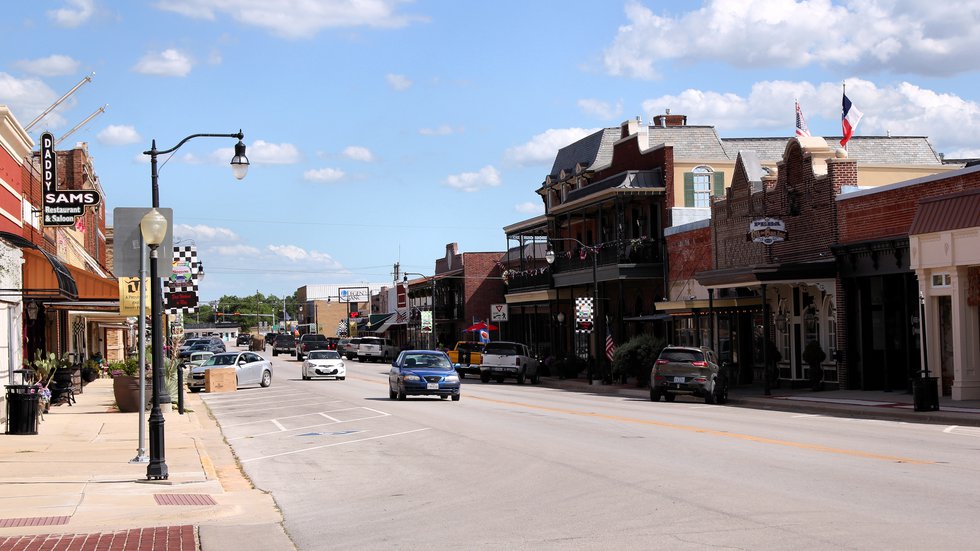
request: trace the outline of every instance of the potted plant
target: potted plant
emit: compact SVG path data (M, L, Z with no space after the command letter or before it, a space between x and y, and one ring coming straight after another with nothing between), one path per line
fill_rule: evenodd
M812 390L817 391L822 390L822 363L826 358L826 354L821 348L819 344L815 341L810 341L806 346L802 354L802 360L809 366L810 374L810 379Z
M113 380L113 389L115 401L120 412L139 412L140 402L139 395L140 381L139 376L140 372L138 358L132 356L123 361L116 361L109 364L110 375ZM152 390L152 379L148 377L145 380L145 397L151 396ZM150 371L146 370L148 376Z

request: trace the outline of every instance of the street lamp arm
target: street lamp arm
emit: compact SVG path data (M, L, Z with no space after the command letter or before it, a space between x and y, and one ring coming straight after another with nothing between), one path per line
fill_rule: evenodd
M145 155L157 155L170 153L175 151L181 147L184 144L192 139L200 137L236 138L241 140L245 137L241 130L237 133L226 134L200 133L190 135L181 140L178 144L166 150L157 150L155 144L155 140L153 140L153 144L151 150L145 151L142 153Z

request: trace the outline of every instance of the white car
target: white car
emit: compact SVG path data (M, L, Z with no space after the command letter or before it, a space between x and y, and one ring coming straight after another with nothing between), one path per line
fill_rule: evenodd
M303 364L301 372L303 380L309 380L315 377L333 377L339 380L345 380L346 374L346 369L344 361L336 350L315 350L309 352Z
M271 362L252 352L232 352L230 353L218 353L207 359L202 365L191 368L190 375L187 382L188 389L192 392L199 392L205 388L205 379L206 371L212 367L221 368L229 368L234 367L236 371L236 387L252 384L258 384L262 387L271 386L273 370Z

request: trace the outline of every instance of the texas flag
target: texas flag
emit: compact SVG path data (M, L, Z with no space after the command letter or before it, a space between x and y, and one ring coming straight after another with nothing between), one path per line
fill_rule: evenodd
M840 143L845 148L847 143L852 136L854 130L863 116L863 113L855 107L844 93L842 103L842 121L843 137Z

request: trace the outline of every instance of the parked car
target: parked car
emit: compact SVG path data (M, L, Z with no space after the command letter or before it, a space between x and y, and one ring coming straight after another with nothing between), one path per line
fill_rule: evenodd
M236 346L249 346L252 340L252 335L247 333L243 334L239 334L236 341Z
M345 380L346 376L346 369L344 361L336 350L314 350L309 353L302 367L301 373L303 380L309 380L315 377L333 377L339 380Z
M407 350L401 352L393 363L389 373L389 399L405 400L408 395L436 395L443 399L450 398L454 401L460 400L460 380L448 357L444 352L427 350Z
M264 344L269 346L273 346L275 338L280 334L275 332L274 332L270 332L265 335L264 340Z
M485 345L484 343L472 341L458 341L453 349L447 352L461 378L465 378L465 374L470 373L479 374L482 361L482 355Z
M184 361L183 365L185 368L190 367L195 367L201 365L209 358L215 354L209 351L203 351L199 350L197 351L192 351L188 358Z
M187 382L188 389L192 392L199 392L205 388L205 374L208 369L217 368L234 367L236 371L236 387L254 384L258 384L262 387L271 386L273 370L271 362L252 352L231 352L215 354L201 365L192 368Z
M291 354L295 352L295 339L292 335L284 334L280 334L275 337L273 344L273 356L276 356L280 354Z
M374 362L378 361L389 362L392 358L397 356L398 352L388 339L379 337L362 337L358 343L357 356L357 361L369 361Z
M190 355L191 351L199 351L206 350L215 353L225 352L226 348L224 342L218 337L206 337L202 338L187 339L178 350L178 359L185 359Z
M360 337L356 337L348 339L341 339L338 343L338 352L347 359L353 360L357 358L357 352L360 341Z
M703 398L706 404L722 404L727 401L729 384L727 377L720 369L714 351L705 347L668 346L662 350L651 371L650 399L658 402L662 396L667 402L673 402L677 395L691 395Z
M295 355L297 360L302 361L312 350L326 350L330 349L331 343L325 336L313 333L301 335L295 346Z
M482 382L488 382L492 378L501 383L508 378L514 378L518 384L523 384L529 377L532 384L539 383L539 360L533 356L527 346L521 343L502 341L486 343L482 356L482 363L480 367L480 377Z

